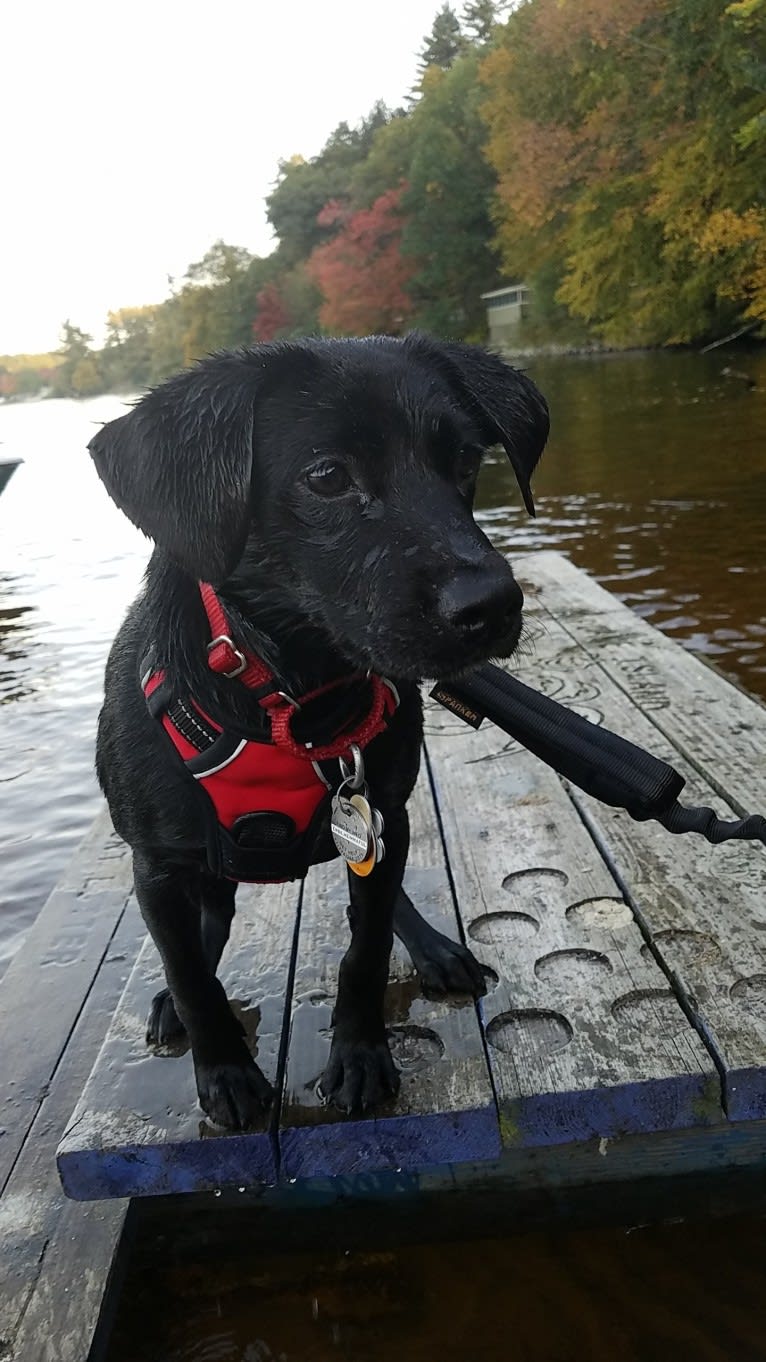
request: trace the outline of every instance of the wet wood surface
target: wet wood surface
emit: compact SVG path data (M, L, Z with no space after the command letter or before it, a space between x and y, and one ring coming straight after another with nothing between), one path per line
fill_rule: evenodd
M530 652L517 674L671 763L686 778L681 803L711 807L725 820L766 808L766 714L759 704L734 689L713 670L681 650L622 607L615 613L614 598L580 573L575 578L583 590L573 597L571 565L547 554L535 556L529 567L537 589L529 622ZM656 822L638 822L573 789L572 799L631 902L647 938L646 948L658 961L691 1014L723 1076L723 1103L731 1120L766 1117L766 848L756 842L732 842L714 847L697 834L670 835Z
M40 913L25 945L12 962L0 988L3 1122L0 1126L1 1194L0 1199L0 1357L11 1362L84 1362L99 1323L106 1286L126 1218L126 1201L84 1205L72 1202L63 1193L55 1163L56 1145L93 1065L146 930L130 900L131 876L128 850L113 837L107 818L99 818L73 859L59 888Z
M171 1050L146 1046L145 1027L152 997L164 984L162 965L152 940L146 939L93 1070L58 1148L58 1166L67 1195L82 1199L147 1195L268 1184L277 1180L277 1153L270 1112L246 1133L229 1133L211 1123L198 1106L193 1068L186 1043ZM299 884L273 885L260 892L253 886L240 887L231 937L219 973L232 1006L243 1025L251 1053L271 1083L280 1086L280 1049L286 1006L290 993L291 961L301 889Z
M337 988L338 969L347 941L345 913L348 898L345 874L337 862L314 868L306 881L301 920L285 1082L279 1133L282 1175L287 1178L361 1174L382 1169L417 1168L494 1157L501 1151L498 1120L479 1021L471 998L431 999L423 996L414 968L401 943L395 941L386 1008L389 1041L402 1078L398 1096L370 1118L348 1118L318 1098L317 1083L330 1054L332 1008ZM411 844L404 887L437 931L458 940L458 926L427 772L423 770L410 804Z
M504 1143L541 1145L692 1126L722 1117L715 1065L652 956L644 950L644 938L616 882L555 774L490 724L475 733L436 704L427 710L427 745L455 888L467 938L498 973L498 984L480 1004L489 1058L500 1105Z

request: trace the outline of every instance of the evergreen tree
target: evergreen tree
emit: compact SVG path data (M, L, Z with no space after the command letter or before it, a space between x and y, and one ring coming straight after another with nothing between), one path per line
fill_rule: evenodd
M468 35L472 42L479 45L484 45L490 41L493 28L499 21L499 13L503 6L494 0L468 0L464 5L461 17L463 32Z
M461 31L460 24L457 16L449 3L444 3L434 20L430 35L425 40L419 55L419 72L421 77L429 67L436 66L447 71L466 48L466 41Z

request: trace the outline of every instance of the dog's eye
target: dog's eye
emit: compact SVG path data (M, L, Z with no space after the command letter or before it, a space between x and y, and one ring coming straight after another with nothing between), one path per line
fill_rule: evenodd
M470 485L477 476L484 452L480 447L467 446L460 450L456 466L456 476L459 485L464 486Z
M351 485L351 478L342 464L326 459L312 466L306 473L306 481L312 490L322 495L329 496L338 496L347 491Z

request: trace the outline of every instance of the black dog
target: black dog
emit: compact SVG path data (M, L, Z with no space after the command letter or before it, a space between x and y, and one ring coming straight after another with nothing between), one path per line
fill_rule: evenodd
M253 1061L215 972L234 916L235 879L287 879L338 853L329 833L329 793L299 837L285 813L257 812L225 829L199 779L211 744L226 765L240 749L271 754L278 719L299 769L337 788L341 779L336 755L365 725L385 688L386 706L363 753L369 796L385 822L385 856L366 877L349 874L351 943L341 965L331 1056L321 1084L327 1097L346 1110L367 1109L395 1092L399 1081L386 1042L383 1005L394 930L407 947L426 985L483 993L483 970L467 950L429 928L401 889L409 838L406 804L417 777L422 736L420 680L449 677L494 656L508 657L519 639L523 599L510 568L473 521L472 504L479 465L486 447L504 445L530 512L529 478L548 436L546 404L528 377L479 348L414 335L399 339L307 340L214 355L147 394L130 413L108 424L89 445L99 473L116 504L156 543L142 593L130 610L111 651L98 736L97 767L117 831L133 848L136 892L145 920L162 956L168 987L155 997L146 1036L157 1043L188 1033L201 1106L220 1125L245 1129L272 1098L270 1086ZM214 640L199 582L212 583L227 638Z

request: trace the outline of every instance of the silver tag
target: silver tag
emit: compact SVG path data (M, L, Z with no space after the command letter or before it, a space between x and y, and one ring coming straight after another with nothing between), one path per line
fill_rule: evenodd
M383 852L379 849L382 847L381 835L385 824L381 812L370 804L367 794L366 784L362 791L351 795L349 801L363 817L368 828L371 841L371 854L374 849L376 864L382 859Z
M348 862L361 862L367 860L373 849L373 839L371 829L361 812L357 809L343 795L339 794L333 798L331 808L330 829L336 847L340 855Z

